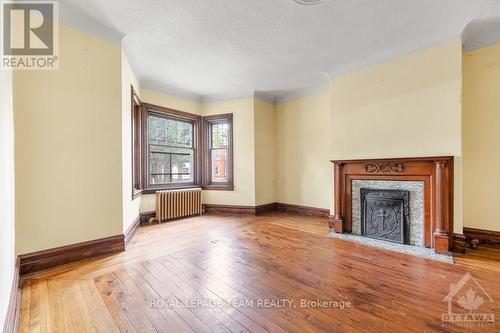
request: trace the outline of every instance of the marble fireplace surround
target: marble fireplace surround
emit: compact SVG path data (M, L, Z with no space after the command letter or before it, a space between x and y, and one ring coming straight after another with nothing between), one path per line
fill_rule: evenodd
M391 190L404 190L409 192L409 244L416 246L423 246L424 212L424 184L420 181L392 181L370 180L352 180L352 234L361 235L361 189L364 188L368 189Z
M453 159L452 155L442 157L427 157L405 158L346 160L333 160L334 170L334 214L330 219L330 228L337 233L353 233L352 201L353 197L352 188L354 180L371 181L400 181L419 182L423 183L423 245L428 248L433 248L436 253L445 254L451 250L451 239L453 227Z

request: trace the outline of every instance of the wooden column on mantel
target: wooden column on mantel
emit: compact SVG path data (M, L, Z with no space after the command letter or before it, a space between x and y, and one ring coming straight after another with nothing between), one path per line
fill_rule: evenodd
M443 157L428 157L406 158L345 160L336 160L332 161L334 165L334 214L330 221L330 226L336 233L350 233L352 229L352 180L412 181L422 181L424 185L424 246L434 248L437 253L447 253L451 248L451 239L453 232L453 168L454 164L452 155Z
M341 190L342 186L341 167L342 163L339 162L334 164L334 195L335 198L339 199L334 201L334 207L335 213L334 211L333 225L329 226L334 229L335 232L340 233L344 233L344 226L342 218L342 197Z

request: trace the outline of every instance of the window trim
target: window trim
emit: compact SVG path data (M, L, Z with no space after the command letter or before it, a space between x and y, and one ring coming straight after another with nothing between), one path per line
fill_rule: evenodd
M202 138L203 144L203 177L202 188L205 190L209 190L234 191L234 169L233 146L233 116L232 112L227 114L222 114L207 116L203 117L203 134ZM229 130L228 141L228 182L225 183L213 182L211 178L211 155L209 154L210 146L210 125L222 121L227 121Z
M200 187L202 178L201 171L202 152L200 139L201 137L201 116L189 113L167 108L147 103L143 103L142 133L142 144L144 148L142 150L142 171L143 169L142 180L144 184L142 194L153 194L160 190ZM164 184L157 186L151 186L149 182L149 177L150 173L149 168L149 160L148 127L148 119L149 115L155 115L175 120L186 121L193 123L193 147L194 155L193 178L193 182L185 183Z
M142 123L143 119L142 114L142 104L140 99L134 89L133 85L131 85L131 160L132 182L131 197L133 201L140 196L143 190L142 159L142 132L143 128ZM138 109L138 114L136 114L136 106Z

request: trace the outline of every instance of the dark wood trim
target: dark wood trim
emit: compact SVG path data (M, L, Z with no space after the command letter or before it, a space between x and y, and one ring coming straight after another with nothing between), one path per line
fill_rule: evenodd
M225 205L204 204L203 206L205 214L241 215L259 215L275 211L285 212L299 215L319 217L324 218L328 218L329 214L329 209L318 208L305 206L281 203L275 203L271 203L257 206L247 206Z
M144 212L140 213L140 224L143 225L150 224L150 222L151 218L155 218L156 216L156 211L150 211L148 212Z
M385 180L390 181L395 180L406 181L413 180L424 182L424 242L426 247L434 248L437 253L445 253L452 249L453 235L453 204L454 160L453 156L440 156L436 157L387 158L377 159L341 160L334 160L334 203L335 213L329 224L338 233L350 233L352 229L352 180Z
M230 185L220 185L212 184L210 185L204 185L202 186L202 190L209 191L234 191L234 186Z
M328 209L312 207L298 205L282 203L276 203L276 210L278 211L296 214L301 215L319 217L324 218L328 218L330 214L330 210Z
M145 107L148 111L149 112L156 113L162 115L170 116L181 119L185 120L196 121L201 120L201 116L196 114L164 107L157 105L145 102L142 102L143 107Z
M141 224L141 216L139 215L134 221L127 229L124 233L124 236L125 248L128 247L129 243L130 243Z
M133 190L132 193L132 200L134 200L139 197L143 194L143 190Z
M125 250L125 236L123 234L105 238L79 243L31 253L19 255L20 265L19 275L23 276L49 269L62 265L73 262L110 254L121 252Z
M202 177L202 188L205 190L234 191L234 169L233 140L233 113L224 114L205 116L203 118L202 133L203 156ZM221 121L228 122L229 126L228 158L228 183L213 183L211 179L211 157L209 152L210 148L210 125Z
M465 240L470 246L474 248L478 246L478 245L482 246L493 247L500 247L500 232L496 231L464 227L463 232Z
M143 118L141 114L142 112L142 104L139 97L135 91L133 85L131 85L131 149L132 183L132 191L131 196L133 200L140 196L143 188L142 163L142 131L143 127L142 124Z
M249 206L227 205L205 204L203 204L203 210L205 214L210 214L233 215L252 215L250 216L256 215L256 206Z
M362 159L340 160L331 160L332 163L350 164L351 163L364 163L368 161L373 162L392 162L396 161L401 162L416 162L433 161L431 162L440 161L448 161L454 157L452 156L433 156L429 157L415 157L393 158L384 158L366 159Z
M255 214L258 215L269 213L275 211L276 211L276 207L277 203L273 202L274 203L270 203L256 206L255 209Z
M329 227L330 229L334 229L335 225L335 215L329 215L328 217L328 221Z
M343 211L343 197L342 192L344 180L341 173L342 171L341 166L343 165L340 163L334 163L333 180L334 178L334 210L335 212L332 219L329 216L329 227L333 229L335 232L340 233L344 232L344 225L342 215ZM347 225L345 230L347 232Z
M453 235L452 248L453 252L460 253L466 253L466 251L467 245L465 236L462 234L458 234L454 233Z
M202 128L202 117L198 115L155 105L143 102L142 105L143 110L142 125L142 143L143 147L142 152L142 170L143 194L150 194L154 191L172 189L181 187L201 187L202 177L202 172L201 168L202 162L202 142L201 138ZM148 133L148 117L150 114L186 121L193 123L193 144L195 164L194 169L193 183L181 184L164 185L160 187L153 187L149 186L149 149L147 133Z
M8 333L13 333L18 332L19 318L20 313L21 297L21 292L20 277L19 272L20 262L19 257L16 260L13 278L11 289L10 297L5 320L3 330L3 332Z

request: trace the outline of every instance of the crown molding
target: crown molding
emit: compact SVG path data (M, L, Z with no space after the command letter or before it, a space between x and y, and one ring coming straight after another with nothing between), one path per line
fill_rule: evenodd
M330 87L330 81L323 83L306 88L302 89L286 95L278 96L275 100L274 104L277 105L293 101L302 98L318 94L324 92L328 91Z
M66 26L70 27L115 44L121 45L122 38L126 35L111 27L106 25L88 14L82 9L68 2L60 1L59 4L59 22Z
M464 31L462 35L463 47L463 52L470 52L482 48L494 45L500 43L500 18L491 18L489 19L481 19L475 20L468 24Z
M203 96L181 89L172 86L157 82L147 81L148 80L143 81L138 78L141 89L154 91L154 92L186 100L196 103L201 104L203 103Z
M255 99L258 99L269 104L275 105L276 101L276 97L275 95L260 91L255 91L254 96Z
M202 97L201 102L203 104L219 102L235 100L246 99L252 99L254 98L254 94L252 91L251 93L239 94L222 94L218 95L206 96Z

